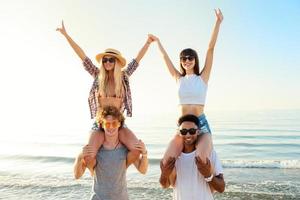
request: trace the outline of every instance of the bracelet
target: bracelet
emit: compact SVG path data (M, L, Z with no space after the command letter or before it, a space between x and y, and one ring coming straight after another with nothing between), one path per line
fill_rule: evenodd
M203 179L207 182L211 182L214 176L213 175L212 173L211 176L210 176L206 178Z

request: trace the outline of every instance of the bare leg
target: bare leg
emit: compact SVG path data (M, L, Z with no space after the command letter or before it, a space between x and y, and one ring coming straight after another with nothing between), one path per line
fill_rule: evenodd
M206 162L206 158L210 158L210 157L213 147L211 134L209 133L205 133L205 134L201 136L196 146L196 156L200 156L201 160L204 162Z
M172 140L171 140L165 153L163 157L163 164L165 165L167 160L171 157L173 157L177 158L180 154L182 151L184 146L183 145L183 141L182 137L180 137L177 133Z
M140 154L140 153L135 147L135 145L138 141L137 137L135 135L130 129L124 127L119 130L119 139L121 142L123 144L134 154L136 158L135 160L139 158Z
M95 158L96 158L96 153L97 155L98 150L104 142L105 136L104 137L104 132L99 130L95 131L97 130L92 130L89 137L88 145L91 145L94 149L95 150L95 154L91 157L85 157L84 160L85 161L87 165Z

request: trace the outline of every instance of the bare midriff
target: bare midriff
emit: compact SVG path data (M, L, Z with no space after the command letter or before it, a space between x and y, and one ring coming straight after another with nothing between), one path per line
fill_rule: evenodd
M183 115L192 114L192 115L199 116L202 114L203 114L204 110L204 105L187 104L186 104L182 105L179 105L179 108L182 116Z
M100 108L103 108L107 106L113 106L121 110L123 103L123 98L113 97L99 97L99 104Z

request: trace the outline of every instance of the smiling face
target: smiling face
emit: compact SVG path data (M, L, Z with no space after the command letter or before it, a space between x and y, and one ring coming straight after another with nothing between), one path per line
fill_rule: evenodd
M111 56L104 56L102 59L102 63L104 68L108 71L113 70L117 61L117 59L115 57Z
M116 118L111 115L106 116L103 120L102 125L102 126L104 130L106 138L107 137L112 137L117 135L118 134L118 130L121 124Z
M182 123L179 128L181 137L183 138L184 145L187 147L195 146L199 132L197 125L194 122L186 121Z
M189 48L181 51L180 56L180 67L181 75L184 76L187 74L193 74L200 75L199 70L199 61L197 53L195 50Z
M190 55L186 56L182 56L180 59L181 64L183 68L187 71L193 70L193 69L195 66L195 57Z

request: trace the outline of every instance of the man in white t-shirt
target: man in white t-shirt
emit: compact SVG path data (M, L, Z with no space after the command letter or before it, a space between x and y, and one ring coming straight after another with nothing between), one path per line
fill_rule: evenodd
M197 138L201 136L197 125L198 123L198 118L193 115L184 115L178 121L179 129L179 133L183 140L184 147L181 154L178 158L169 158L165 165L161 164L161 173L160 182L163 188L168 188L169 186L173 186L173 199L178 200L208 200L213 199L213 190L222 193L225 189L225 184L223 176L223 171L221 163L217 156L216 152L213 150L209 158L204 163L200 158L195 156Z

